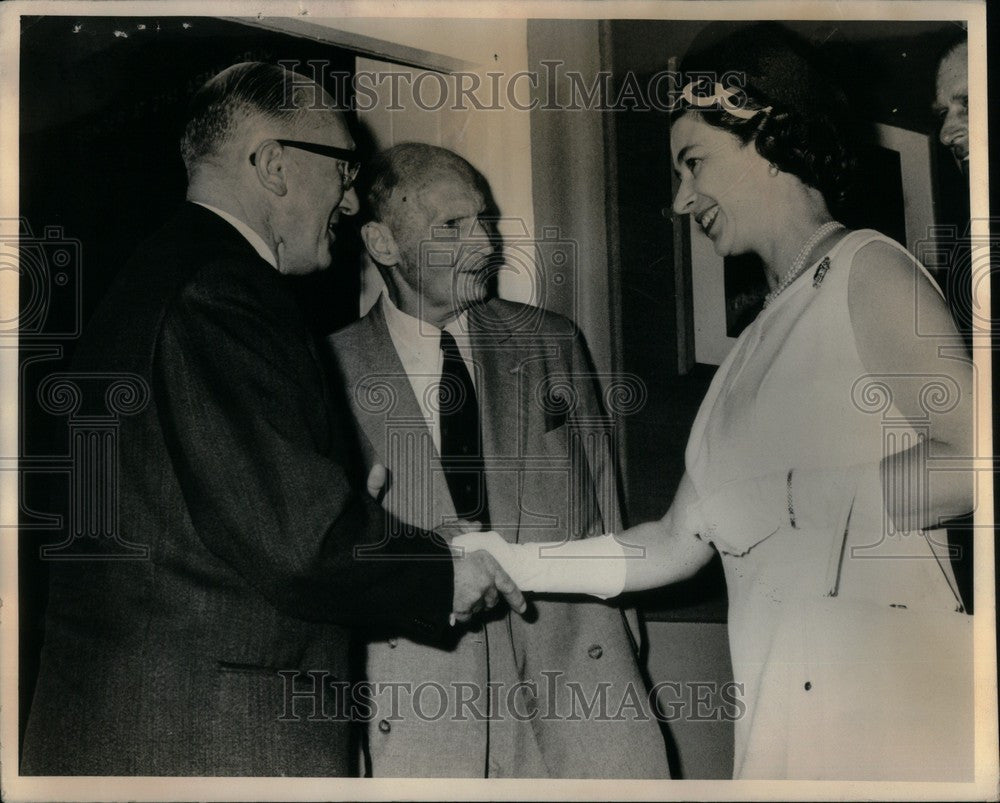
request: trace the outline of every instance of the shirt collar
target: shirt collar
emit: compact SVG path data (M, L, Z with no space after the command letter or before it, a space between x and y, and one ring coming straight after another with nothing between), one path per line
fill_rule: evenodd
M248 225L228 212L206 203L199 201L193 202L215 213L237 229L264 260L277 270L277 263L276 258L270 248L261 236Z
M387 326L397 351L404 350L424 364L436 365L440 355L440 328L402 311L391 300L387 292L383 290L380 301ZM468 314L464 310L460 315L453 319L443 328L454 336L460 352L467 363L471 360L472 354L468 331Z
M406 313L399 309L392 301L387 292L383 291L381 295L382 309L388 326L392 332L411 343L426 339L443 328L455 337L456 341L468 340L468 314L465 310L443 327L438 327ZM434 338L434 349L439 349L439 338Z

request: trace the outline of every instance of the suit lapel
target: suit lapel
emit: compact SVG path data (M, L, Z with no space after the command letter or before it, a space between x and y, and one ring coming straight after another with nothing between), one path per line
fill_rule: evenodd
M391 471L391 484L384 503L391 512L415 525L430 529L440 526L442 519L454 519L455 511L436 449L410 382L392 342L380 302L361 320L366 329L362 339L366 346L366 353L360 356L358 369L349 391L352 395L351 403L360 426L371 443L378 457Z
M521 397L531 390L525 372L524 350L511 341L511 332L491 317L485 328L477 319L476 310L470 311L469 321L479 408L491 525L509 541L517 542L521 516L522 447L527 435L529 399ZM413 494L427 494L426 472L399 451L400 440L391 433L427 433L425 420L389 334L381 304L376 304L362 320L365 355L358 355L350 381L351 404L360 425L376 453L393 472L393 485L386 497L386 506L395 514L413 520L412 512L421 509ZM437 521L414 521L426 527L439 525L441 517L454 518L455 512L438 454L430 442L430 484Z

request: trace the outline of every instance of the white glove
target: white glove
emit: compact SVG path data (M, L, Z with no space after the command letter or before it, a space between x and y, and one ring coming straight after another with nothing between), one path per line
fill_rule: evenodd
M452 546L474 551L485 549L495 558L521 590L545 593L585 594L605 599L621 594L625 587L626 561L624 550L612 534L597 537L558 542L510 544L495 532L471 532L454 537Z

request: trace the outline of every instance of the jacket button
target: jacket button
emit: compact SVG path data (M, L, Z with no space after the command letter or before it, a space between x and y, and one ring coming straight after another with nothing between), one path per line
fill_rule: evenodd
M597 644L593 644L588 649L588 656L592 659L597 659L601 658L603 654L603 650L601 646Z
M387 642L389 647L393 649L397 647L398 641L396 638L389 638Z
M811 690L812 686L811 682L807 681L804 685L804 689L807 691Z
M381 719L378 724L379 731L383 733L389 733L391 730L391 723L384 719Z

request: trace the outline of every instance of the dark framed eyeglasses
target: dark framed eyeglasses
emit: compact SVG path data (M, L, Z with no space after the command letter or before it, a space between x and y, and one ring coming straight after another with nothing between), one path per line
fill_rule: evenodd
M345 192L352 186L362 165L354 151L338 147L309 142L285 139L275 139L274 141L283 146L295 148L336 159L345 164L345 169L340 170L344 184L343 188ZM249 158L252 166L256 164L256 153L251 153Z

